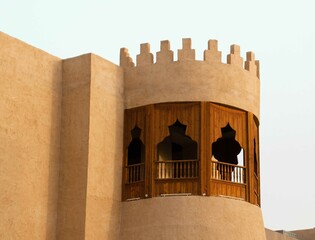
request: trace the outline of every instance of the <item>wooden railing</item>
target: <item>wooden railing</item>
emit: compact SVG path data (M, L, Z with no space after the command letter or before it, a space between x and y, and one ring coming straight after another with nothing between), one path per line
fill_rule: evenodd
M162 161L156 161L156 173L155 178L158 179L171 179L192 178L198 178L199 176L199 160L166 160Z
M225 163L216 161L212 161L211 176L212 179L221 180L237 183L241 183L244 184L246 183L246 169L244 166L240 166L232 164Z
M144 163L139 163L141 164L136 164L128 166L126 166L126 183L133 183L135 182L144 181Z

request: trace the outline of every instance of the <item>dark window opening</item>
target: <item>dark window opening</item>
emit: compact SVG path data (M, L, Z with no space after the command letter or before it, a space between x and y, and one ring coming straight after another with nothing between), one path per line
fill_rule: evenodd
M169 135L163 141L159 143L157 147L158 151L157 174L157 178L161 179L170 178L194 178L199 176L199 163L197 159L197 150L198 146L196 141L192 140L189 136L186 135L186 125L184 125L177 120L173 125L169 126Z
M216 142L212 143L212 153L215 158L216 159L220 162L237 165L238 164L238 160L237 156L241 151L242 149L239 143L235 140L236 132L230 125L229 123L223 128L221 128L222 137L218 138Z
M212 178L240 183L245 183L245 173L243 165L244 165L244 151L239 143L235 140L236 132L228 123L225 127L221 128L221 132L222 136L212 143L212 153L213 157L212 162L213 169L212 170ZM240 163L241 166L236 166Z
M186 130L186 125L184 125L177 120L173 125L169 126L169 135L163 141L158 144L158 151L159 161L168 160L188 160L197 159L197 142L193 140L185 134Z
M145 150L145 146L141 140L140 137L141 133L141 129L136 126L131 130L132 140L128 146L128 158L127 165L128 163L127 170L127 181L130 182L135 182L144 180L144 170Z

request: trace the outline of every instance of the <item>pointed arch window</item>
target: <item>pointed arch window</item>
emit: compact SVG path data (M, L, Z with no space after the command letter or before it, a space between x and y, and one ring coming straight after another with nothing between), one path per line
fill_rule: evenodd
M144 173L145 151L145 146L141 140L140 137L141 133L141 129L137 126L135 126L131 131L132 139L128 147L127 169L127 180L129 183L134 182L143 181L144 179Z
M225 127L221 128L221 132L222 136L212 143L212 166L213 164L212 173L212 177L219 180L230 181L240 183L245 183L245 168L242 166L237 166L239 162L238 159L238 155L240 154L242 159L239 160L243 166L244 158L244 150L236 139L235 140L236 132L228 123Z
M175 123L169 126L169 135L163 141L158 144L158 171L157 178L190 178L199 176L198 154L198 145L196 141L192 140L190 136L186 135L186 130L187 126L183 124L178 120Z

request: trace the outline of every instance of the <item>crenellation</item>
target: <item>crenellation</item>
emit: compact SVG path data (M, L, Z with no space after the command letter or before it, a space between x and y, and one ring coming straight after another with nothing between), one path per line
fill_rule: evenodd
M141 66L153 64L153 59L154 59L153 55L150 51L150 44L148 43L144 43L140 45L140 54L138 54L136 59L137 65L137 66Z
M182 39L182 49L178 50L178 61L187 61L195 60L195 49L192 49L191 46L191 39L189 38L186 38Z
M240 46L233 44L235 45L231 45L230 50L230 54L227 55L227 64L235 65L236 66L243 67L243 59L240 55Z
M247 52L246 54L245 69L254 74L257 75L257 68L255 60L255 56L253 52Z
M170 50L170 42L167 40L163 40L165 41L161 41L160 47L160 51L156 53L156 63L168 63L173 62L174 58L174 54L172 50Z
M221 51L218 51L218 41L216 40L209 40L208 43L208 50L205 50L204 53L204 61L211 63L217 62L221 63L222 61L222 55Z
M121 48L120 51L120 66L123 67L134 67L134 63L131 57L130 56L127 48Z
M255 75L259 78L260 74L259 67L259 61L255 60L255 54L252 52L246 52L246 59L245 64L241 55L241 51L239 45L234 44L230 46L230 52L227 56L226 64L229 64L235 66L242 68ZM218 41L214 39L210 39L208 42L208 48L204 52L203 61L210 64L215 63L220 63L225 64L222 61L222 52L218 50ZM156 64L170 64L174 62L174 52L170 48L170 40L164 40L160 42L160 51L156 52ZM191 61L195 61L195 49L192 49L192 42L190 38L182 38L182 49L178 49L178 57L177 62ZM140 46L140 53L136 57L136 66L154 65L154 55L150 52L150 43L141 43ZM136 67L126 48L121 48L120 53L120 66L125 68Z

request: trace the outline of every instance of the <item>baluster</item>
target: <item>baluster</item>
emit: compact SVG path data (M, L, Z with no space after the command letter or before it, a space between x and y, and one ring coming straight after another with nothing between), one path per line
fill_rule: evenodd
M223 180L226 180L226 165L222 165L223 171Z
M225 180L229 180L230 176L229 175L229 169L230 171L229 167L231 166L225 165L226 173L225 179L226 178Z
M168 163L163 163L163 178L168 178L169 177L168 174Z
M196 177L199 177L199 171L200 173L199 168L199 161L196 161L195 165L196 163Z
M131 178L130 177L130 182L133 182L133 170L132 165L129 170L130 170Z
M138 166L135 166L134 168L135 172L135 176L134 181L135 183L138 179L137 180L138 170Z
M223 169L223 180L226 180L226 165L222 165Z
M186 162L185 165L185 177L189 177L188 178L190 177L189 171L190 167L189 169L189 164L191 164L191 162Z
M135 167L134 166L132 167L133 171L133 177L132 182L135 182Z
M173 170L174 176L172 177L177 178L178 176L178 163L174 161L173 164Z
M168 163L168 173L170 178L173 178L174 176L174 172L173 171L174 167L174 163L172 162L170 163Z
M243 169L242 173L243 183L246 183L246 169Z
M215 173L219 176L218 177L217 179L221 179L222 178L221 171L221 165L217 163L214 164L218 167L217 168L218 172Z
M236 168L235 166L233 170L233 166L230 166L232 178L231 177L231 181L236 182L236 179L235 172L234 172Z
M242 174L243 168L239 168L239 173L238 171L239 177L239 183L242 183Z
M192 171L192 167L194 163L193 161L191 162L190 162L188 166L189 166L189 177L193 177Z
M242 171L242 169L238 167L236 168L237 170L237 182L240 183L241 181L240 171Z
M126 175L128 183L130 182L130 171L128 166L127 169L127 177Z
M161 163L157 163L158 168L158 172L159 178L162 178L162 164Z

